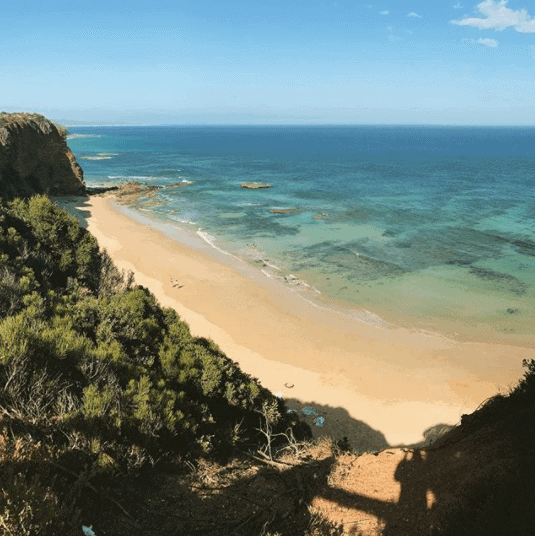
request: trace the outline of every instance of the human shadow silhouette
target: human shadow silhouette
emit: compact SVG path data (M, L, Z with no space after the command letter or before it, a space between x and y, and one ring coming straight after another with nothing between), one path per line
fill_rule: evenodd
M434 491L433 482L428 478L427 467L428 462L426 453L420 450L405 452L403 459L399 462L393 475L395 480L399 482L401 487L397 501L383 500L357 493L353 493L338 487L327 486L318 491L318 495L351 511L361 511L375 516L382 525L381 534L385 536L407 536L415 534L426 534L432 529L429 514L433 506L437 501ZM353 528L350 521L344 528L346 534L360 535L358 521Z
M397 507L394 511L394 515L389 517L384 532L384 536L390 536L399 533L400 528L409 531L414 527L415 522L419 524L425 519L428 508L428 492L431 491L431 483L425 478L426 470L425 466L426 462L420 450L415 450L411 455L407 453L402 461L398 466L394 475L395 480L399 482L401 486Z

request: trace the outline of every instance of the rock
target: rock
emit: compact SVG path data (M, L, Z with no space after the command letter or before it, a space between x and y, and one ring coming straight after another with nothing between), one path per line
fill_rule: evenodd
M66 143L67 132L65 128L53 123L41 115L25 113L0 113L0 196L4 201L19 197L30 197L36 194L65 195L81 195L85 193L85 187L82 170Z
M130 204L137 200L141 197L148 198L155 196L157 192L163 188L161 185L152 185L135 181L127 182L120 185L117 191L116 196L119 202L126 204Z
M106 193L111 191L115 191L119 190L119 187L115 186L111 186L107 187L87 187L85 192L89 195L98 195Z
M296 209L287 209L277 208L276 208L269 209L269 212L275 214L293 214L298 213L298 210Z
M271 184L265 183L252 182L250 183L241 183L240 185L242 188L255 189L271 188L272 186Z
M292 284L299 284L300 282L298 278L292 274L288 275L283 278L287 283Z
M175 187L180 187L192 184L192 181L184 180L178 182L169 184L164 187L168 188Z

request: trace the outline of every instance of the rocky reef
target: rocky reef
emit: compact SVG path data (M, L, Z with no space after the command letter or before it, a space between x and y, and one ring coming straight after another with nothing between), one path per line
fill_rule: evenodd
M242 183L239 185L243 188L252 189L260 189L271 188L272 185L267 183L251 182L249 183Z
M9 200L15 197L29 197L35 194L66 195L79 195L85 192L82 170L66 143L67 129L55 124L41 115L26 113L9 113L1 112L0 117L0 197L4 200Z
M294 208L273 208L268 210L270 211L268 212L275 214L295 214L299 212L299 210Z

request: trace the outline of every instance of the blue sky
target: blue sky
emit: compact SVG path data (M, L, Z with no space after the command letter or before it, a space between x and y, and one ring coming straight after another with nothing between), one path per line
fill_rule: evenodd
M51 0L47 3L21 0L0 6L0 111L35 111L56 119L154 124L173 123L297 124L302 123L375 124L459 124L476 125L535 124L535 1L426 1L414 0L370 2L302 0L237 1L94 1L82 3Z

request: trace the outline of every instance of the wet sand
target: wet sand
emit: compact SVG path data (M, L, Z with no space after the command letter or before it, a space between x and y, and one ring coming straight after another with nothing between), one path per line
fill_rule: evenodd
M280 393L297 412L305 405L312 406L325 420L323 427L315 426L311 417L307 419L315 433L333 435L337 440L346 435L354 448L366 449L373 443L380 449L383 437L390 446L422 442L424 432L438 424L457 424L462 414L471 412L488 397L513 387L522 376L522 359L535 358L535 350L504 345L454 341L440 335L407 329L373 326L333 310L319 308L307 302L278 281L267 278L259 271L235 262L230 263L207 244L200 245L172 239L159 229L141 223L123 212L111 197L92 196L60 203L83 222L120 268L134 271L136 282L149 288L164 307L173 307L189 325L194 335L213 339L227 355L274 393Z

